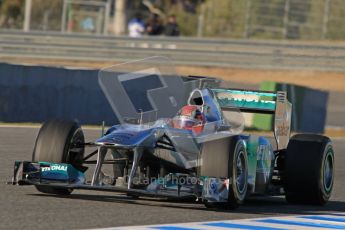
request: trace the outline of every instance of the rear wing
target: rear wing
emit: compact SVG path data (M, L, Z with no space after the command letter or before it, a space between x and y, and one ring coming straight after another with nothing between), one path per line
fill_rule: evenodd
M247 113L251 113L272 114L274 117L274 132L278 145L278 149L285 149L288 143L290 135L291 119L291 110L292 106L287 97L287 93L284 91L270 92L272 91L260 91L237 89L213 88L212 91L215 95L217 99L222 111L231 111L235 109L238 109L243 112Z

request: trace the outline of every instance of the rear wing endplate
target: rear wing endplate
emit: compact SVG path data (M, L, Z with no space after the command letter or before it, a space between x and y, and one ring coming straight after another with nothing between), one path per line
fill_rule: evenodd
M270 92L272 91L260 91L237 89L229 89L218 88L214 89L211 89L216 96L222 111L231 111L238 108L241 112L250 113L272 114L274 117L274 132L278 145L278 149L286 149L290 137L291 121L291 109L292 105L287 98L287 93L284 91Z

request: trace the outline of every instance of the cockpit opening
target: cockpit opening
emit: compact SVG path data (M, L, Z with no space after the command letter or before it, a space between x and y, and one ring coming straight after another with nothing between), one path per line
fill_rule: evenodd
M191 94L188 101L188 104L191 105L203 106L204 104L202 93L200 90L194 90Z

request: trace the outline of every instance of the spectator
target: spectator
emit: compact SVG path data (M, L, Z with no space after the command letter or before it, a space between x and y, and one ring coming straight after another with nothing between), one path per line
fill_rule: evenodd
M153 14L152 18L149 20L146 26L146 31L148 35L161 35L163 33L164 29L162 22L158 14Z
M165 26L165 31L164 31L166 36L179 36L180 34L180 32L179 27L176 21L176 16L174 15L170 15L168 19L168 21L166 25Z
M142 35L145 31L145 27L144 23L141 19L141 15L140 14L136 14L134 18L130 20L128 24L128 28L129 36L132 37L141 37Z

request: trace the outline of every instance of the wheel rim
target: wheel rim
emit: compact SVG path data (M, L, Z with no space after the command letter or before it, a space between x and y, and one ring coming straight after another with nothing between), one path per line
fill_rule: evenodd
M236 182L236 186L239 193L241 194L245 191L246 185L246 166L245 155L244 151L240 151L237 156L236 163L236 171L235 169L236 176L235 174Z
M333 183L333 168L334 166L333 161L333 157L332 150L329 150L326 155L323 170L323 182L325 190L328 192L331 190Z
M78 159L83 157L84 148L81 146L78 145L83 144L84 140L83 133L82 135L82 130L79 128L74 132L69 145L70 146L68 150L68 158L67 158L69 163L74 163L80 164L82 160L83 159Z

